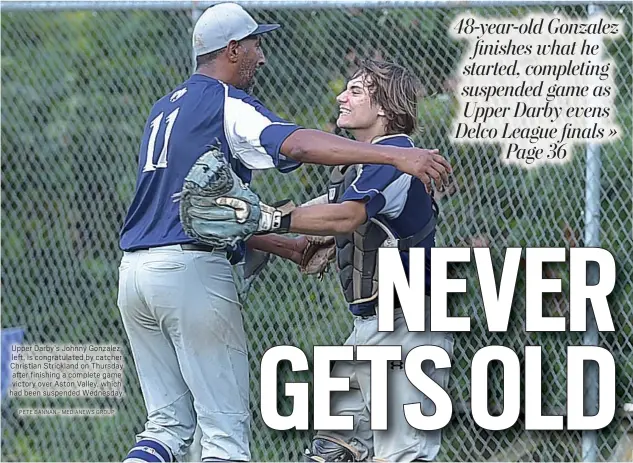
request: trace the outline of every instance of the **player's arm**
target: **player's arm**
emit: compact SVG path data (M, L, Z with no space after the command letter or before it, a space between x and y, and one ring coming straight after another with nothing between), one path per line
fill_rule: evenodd
M249 169L266 169L275 167L280 170L288 172L301 163L332 165L374 164L389 165L419 178L430 189L434 179L438 188L448 182L448 175L451 171L450 164L435 150L377 145L349 140L343 137L313 129L305 129L281 119L251 96L235 89L229 89L225 104L225 118L227 138L233 154Z
M415 148L406 148L358 142L328 133L310 129L300 129L293 132L285 139L280 148L280 152L287 157L296 161L304 163L331 165L377 164L382 165L390 165L401 171L417 177L430 189L432 185L431 180L435 181L438 188L448 183L448 175L451 171L451 165L440 155L438 150L431 150Z
M299 264L302 258L303 253L308 243L308 239L304 236L300 236L296 238L292 238L275 234L267 235L255 235L246 241L246 246L252 249L270 253L293 262ZM312 199L302 204L302 208L318 204L328 204L328 198L327 193L318 197Z
M290 222L290 232L326 236L350 233L356 229L367 220L367 216L365 206L362 201L346 201L342 203L332 204L320 204L298 208L292 211Z
M304 249L307 245L307 239L304 237L292 238L275 234L257 235L253 236L246 241L246 246L252 249L266 252L291 261L297 264L301 261Z
M409 175L404 174L393 167L384 165L372 164L362 166L359 170L357 176L350 186L343 193L338 204L322 204L294 209L290 216L289 231L317 235L333 235L351 233L370 218L375 216L388 205L387 200L383 192L397 181L411 179Z

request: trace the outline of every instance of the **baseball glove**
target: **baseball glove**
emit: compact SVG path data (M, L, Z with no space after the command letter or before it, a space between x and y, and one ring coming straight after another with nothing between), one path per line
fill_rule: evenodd
M311 275L317 274L321 280L329 268L329 264L335 260L336 250L335 240L333 236L319 236L305 235L308 242L303 252L301 261L299 265L301 273Z
M212 148L198 159L186 177L181 191L174 196L175 201L180 201L179 211L181 223L186 234L198 241L219 248L231 247L257 233L286 232L289 225L289 217L292 207L280 208L269 206L261 202L259 198L232 170L219 149ZM283 220L286 215L288 220Z

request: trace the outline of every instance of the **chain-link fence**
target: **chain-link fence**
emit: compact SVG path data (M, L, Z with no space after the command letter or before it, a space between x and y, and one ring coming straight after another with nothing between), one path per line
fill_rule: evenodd
M2 460L10 461L120 461L145 421L144 406L116 304L119 230L134 188L139 140L150 105L191 73L190 35L195 11L174 9L10 11L2 6L2 285L3 293L2 328L23 327L26 343L117 343L126 350L126 397L122 399L4 399L2 407ZM424 82L426 95L419 110L424 131L415 137L420 146L440 148L454 166L455 184L439 198L441 212L437 246L491 246L498 272L507 246L584 246L586 161L584 149L577 149L570 163L527 171L502 164L495 146L450 144L451 121L457 107L454 74L465 44L452 40L447 29L455 16L465 10L455 7L360 8L354 7L251 9L257 20L281 23L285 27L265 40L267 64L255 92L274 111L305 126L333 131L336 114L335 95L342 90L359 56L389 57L414 69ZM566 383L579 378L566 378L565 346L582 344L582 333L525 334L525 283L520 274L508 333L488 334L477 285L470 284L468 293L454 300L453 314L472 316L472 332L457 335L450 394L454 403L454 416L446 431L441 460L582 460L582 432L525 432L522 417L514 428L496 433L478 428L470 413L470 361L477 350L492 343L511 347L522 358L524 344L544 346L543 409L550 414L565 414ZM633 325L632 148L631 5L609 4L603 11L625 21L625 34L606 48L617 64L617 120L623 136L600 149L600 244L615 256L618 272L616 287L609 300L616 327L615 333L601 334L599 343L613 353L617 366L617 417L611 425L598 433L597 456L599 460L626 459L619 446L626 433L633 433L632 419L622 412L624 404L633 402ZM262 461L298 460L311 435L307 432L279 432L266 428L260 414L259 362L264 352L276 344L292 344L310 353L314 344L341 344L350 332L352 320L332 272L322 282L300 274L290 264L274 261L254 284L244 303L252 372L253 458ZM324 192L329 168L307 165L289 176L258 172L253 185L266 201L289 197L300 203ZM487 17L518 17L531 12L547 12L579 18L587 16L587 5L479 7L470 11ZM113 417L23 417L16 414L18 407L114 407L118 412ZM563 294L545 298L545 315L566 315L568 308L566 267L549 271L563 280ZM491 370L491 396L499 403L503 376ZM455 275L476 281L473 266L455 267ZM293 375L294 380L309 379L308 373Z

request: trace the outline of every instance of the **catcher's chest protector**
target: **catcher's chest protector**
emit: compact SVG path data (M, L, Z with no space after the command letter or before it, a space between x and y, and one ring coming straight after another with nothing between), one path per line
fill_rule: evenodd
M336 255L339 278L346 301L351 304L365 302L373 300L377 297L378 284L377 277L377 264L378 250L387 237L386 232L369 220L350 234L335 236L337 250ZM328 203L336 203L348 187L353 183L361 166L340 166L333 169L328 190Z

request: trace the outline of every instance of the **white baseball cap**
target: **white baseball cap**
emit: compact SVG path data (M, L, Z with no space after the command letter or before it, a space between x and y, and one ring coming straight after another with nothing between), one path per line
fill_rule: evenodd
M249 36L262 34L279 28L280 24L267 24L259 25L240 5L233 3L222 3L213 6L204 11L194 26L192 41L193 49L195 56L203 55L226 47L231 40L241 40Z

